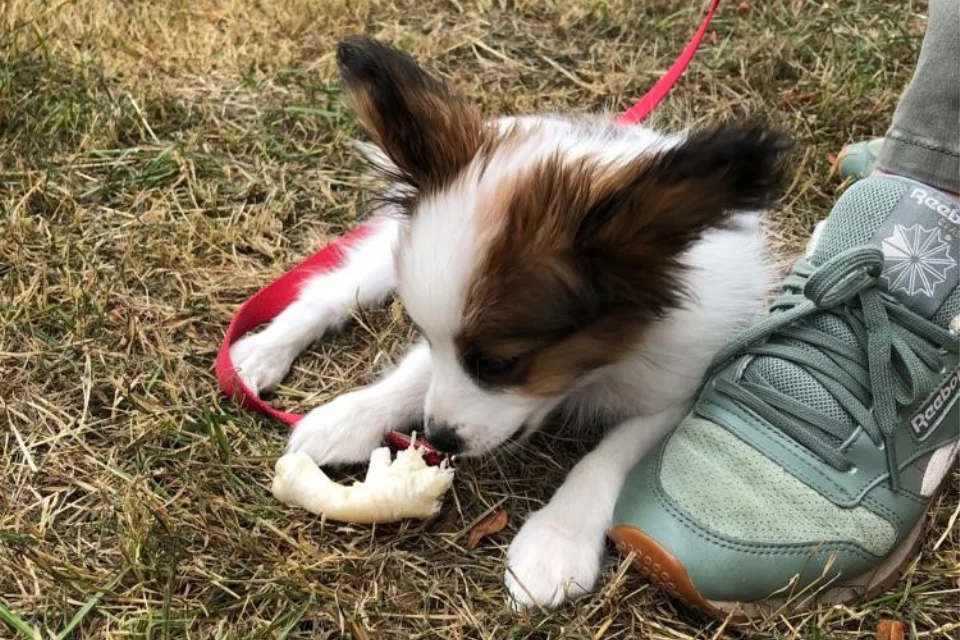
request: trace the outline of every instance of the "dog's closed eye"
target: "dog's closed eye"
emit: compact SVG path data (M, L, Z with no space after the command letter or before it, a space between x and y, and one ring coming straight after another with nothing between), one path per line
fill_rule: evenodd
M509 375L515 370L519 360L518 358L507 358L485 353L475 348L467 350L463 357L463 366L468 374L482 384L492 385L505 382L504 377Z

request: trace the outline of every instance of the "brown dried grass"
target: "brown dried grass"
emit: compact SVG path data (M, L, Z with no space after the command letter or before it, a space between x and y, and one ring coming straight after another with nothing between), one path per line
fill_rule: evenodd
M444 514L432 522L369 528L325 523L275 503L266 487L286 430L221 400L211 373L213 356L232 312L245 297L325 239L353 225L359 216L357 167L346 143L356 132L355 119L341 108L332 62L333 44L346 33L362 31L401 45L448 77L487 112L622 109L660 75L695 26L700 6L676 0L635 3L624 0L435 0L370 2L341 0L169 0L6 0L0 7L0 615L48 637L109 638L704 638L723 637L848 638L871 634L879 618L903 619L913 637L957 637L958 552L955 491L936 510L936 528L895 591L861 607L824 609L736 629L685 610L615 559L599 592L558 612L516 616L506 608L501 583L505 546L527 512L543 502L583 446L543 436L521 457L497 457L464 466ZM797 136L793 187L769 226L783 251L795 251L841 189L825 158L849 140L881 134L911 70L924 23L921 3L775 1L725 5L695 66L655 119L669 128L759 111ZM349 330L300 360L282 395L286 405L307 408L370 379L411 336L401 313L368 312ZM499 507L510 513L508 528L469 552L465 547L470 526ZM0 638L17 634L15 627L0 625Z

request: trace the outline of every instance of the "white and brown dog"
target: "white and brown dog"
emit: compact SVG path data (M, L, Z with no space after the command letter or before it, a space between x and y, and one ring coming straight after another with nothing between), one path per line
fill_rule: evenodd
M784 141L779 135L755 126L725 126L686 135L664 135L640 126L622 126L600 118L528 117L486 121L409 57L369 39L351 38L339 45L338 58L345 87L373 144L359 145L390 185L378 198L376 231L353 250L340 270L310 279L297 300L262 331L235 344L231 354L246 384L261 393L278 385L301 350L351 317L358 306L378 304L395 290L423 337L383 379L312 410L292 433L287 450L307 452L319 465L365 462L389 429L425 422L426 437L441 450L473 457L529 435L560 412L582 423L612 425L598 446L573 468L548 505L530 516L509 548L506 584L516 606L550 605L592 589L600 572L605 533L626 472L684 416L714 353L762 312L771 277L757 215L776 196Z

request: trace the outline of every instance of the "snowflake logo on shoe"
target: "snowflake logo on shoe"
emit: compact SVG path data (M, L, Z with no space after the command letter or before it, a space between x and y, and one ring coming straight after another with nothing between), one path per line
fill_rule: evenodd
M895 225L892 235L882 241L882 249L886 260L882 275L891 291L902 291L911 296L921 293L929 298L934 296L936 286L944 282L949 271L957 267L957 260L950 255L950 240L943 237L941 230L935 227L930 229L918 224L908 227Z

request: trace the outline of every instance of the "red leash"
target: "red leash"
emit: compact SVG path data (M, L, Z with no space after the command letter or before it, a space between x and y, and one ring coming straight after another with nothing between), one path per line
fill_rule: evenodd
M215 370L219 385L224 394L237 400L243 407L253 409L292 426L303 418L302 414L281 411L260 398L242 382L230 358L230 347L247 333L271 320L284 310L297 298L302 284L313 276L334 271L342 265L348 249L356 245L368 236L375 223L367 222L320 250L256 293L238 309L227 330L216 360ZM641 99L617 119L618 123L630 125L643 121L666 97L689 65L703 39L721 0L712 0L701 24L670 69ZM388 442L395 450L410 446L409 436L392 431L387 437ZM440 456L429 449L425 457L430 464L439 464Z
M315 275L331 272L341 265L349 248L355 246L369 235L375 223L366 223L353 230L306 259L279 278L260 290L245 302L236 312L226 332L215 363L215 371L220 387L224 394L237 400L242 406L270 416L291 426L295 425L304 415L281 411L263 400L243 383L236 371L230 356L230 347L247 333L273 319L295 301L304 282Z
M711 0L706 13L699 27L668 71L656 82L654 86L629 109L620 116L617 121L624 124L636 124L642 121L664 100L688 67L700 45L707 31L721 0Z

